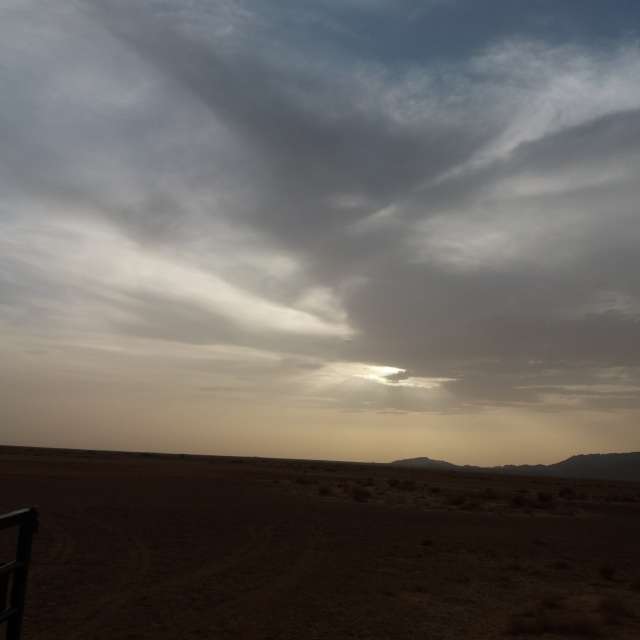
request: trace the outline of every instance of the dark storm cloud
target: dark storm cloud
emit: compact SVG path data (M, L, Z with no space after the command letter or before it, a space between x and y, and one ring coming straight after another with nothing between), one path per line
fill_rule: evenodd
M555 405L570 396L585 406L625 408L629 393L567 391L568 385L596 386L602 377L621 369L634 385L640 358L640 214L638 210L640 159L640 53L617 14L594 2L579 20L578 4L492 2L489 9L472 2L362 2L285 3L268 11L261 3L89 2L64 6L34 2L6 9L2 46L13 66L0 69L4 97L0 117L3 248L0 310L5 325L64 325L79 331L189 345L226 344L281 353L283 379L298 372L298 357L314 371L329 362L385 364L401 370L381 375L382 395L361 387L350 391L351 407L408 410ZM427 386L407 386L411 378L442 378L439 396ZM630 19L638 10L627 3L622 11Z

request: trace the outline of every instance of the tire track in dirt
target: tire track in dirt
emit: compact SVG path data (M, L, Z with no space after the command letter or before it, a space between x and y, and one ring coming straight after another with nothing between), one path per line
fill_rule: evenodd
M280 570L278 574L270 567L266 569L258 582L254 581L244 593L210 609L216 613L219 618L215 626L217 633L237 633L233 629L233 620L245 618L244 614L249 608L253 613L253 626L261 626L260 614L272 617L272 611L277 609L277 601L290 601L290 592L299 585L305 574L311 570L317 557L316 552L322 536L321 530L315 518L307 527L310 531L309 535L305 537L299 552L292 558L291 537L283 536L289 543L281 550L285 560L279 564ZM246 607L248 603L252 603L250 607Z
M46 524L46 534L50 536L51 540L48 552L46 557L40 560L39 564L44 566L51 565L65 565L69 563L75 554L77 546L74 538L71 534L68 528L61 519L49 519Z
M148 546L142 540L120 528L109 525L105 520L92 521L93 526L98 526L102 532L96 536L98 538L106 533L108 538L119 540L113 547L126 549L125 560L119 560L124 566L125 578L111 587L112 593L106 596L101 596L94 600L88 613L84 613L76 623L75 631L67 636L69 639L92 637L84 631L83 626L93 619L99 617L100 612L110 605L112 601L116 602L121 599L126 598L126 594L133 592L143 586L148 576L150 568L150 552ZM75 566L82 566L82 561L77 561Z
M143 596L147 599L156 595L162 595L170 585L173 590L189 587L192 591L201 580L215 578L219 580L245 563L255 564L255 559L259 558L267 548L273 536L272 527L267 527L253 535L248 543L234 551L221 562L217 561L206 563L191 571L171 574L150 584L144 579L133 580L125 586L119 587L116 593L102 597L93 606L90 612L84 615L73 633L68 636L69 640L77 640L93 637L99 629L106 629L105 621L116 616L119 609ZM145 547L138 539L135 544L138 549Z

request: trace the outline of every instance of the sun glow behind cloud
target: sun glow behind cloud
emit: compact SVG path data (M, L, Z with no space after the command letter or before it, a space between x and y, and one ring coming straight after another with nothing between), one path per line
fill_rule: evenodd
M318 387L361 386L365 384L374 387L381 385L387 387L420 389L429 391L439 389L443 383L454 381L454 378L438 378L416 377L407 374L406 370L398 367L351 362L332 362L325 365L310 375L310 383Z

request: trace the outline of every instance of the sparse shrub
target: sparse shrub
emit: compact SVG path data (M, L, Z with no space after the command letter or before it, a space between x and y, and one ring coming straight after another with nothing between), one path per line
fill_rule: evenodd
M635 579L630 585L630 589L634 591L640 592L640 579Z
M403 479L398 483L397 488L400 490L408 492L412 492L416 490L417 486L415 481L410 479Z
M564 599L561 594L551 593L543 597L540 604L542 608L555 610L562 609L564 605Z
M425 538L421 541L421 545L425 547L429 547L433 545L433 540L430 538Z
M551 593L542 598L537 605L529 608L513 616L510 625L510 632L515 635L525 635L534 636L552 634L586 637L597 637L602 635L602 614L598 611L585 611L581 608L570 607L564 597L559 594Z
M308 485L312 483L310 479L305 476L298 476L294 479L296 484L304 485Z
M635 617L635 614L632 608L626 601L611 595L602 597L598 609L608 624L619 624L626 619Z
M352 496L356 501L360 502L364 502L368 501L371 497L371 493L368 489L361 487L354 487L352 491Z
M481 495L484 499L489 500L495 500L499 499L500 495L499 494L494 488L488 487L489 488L485 488Z
M527 611L513 615L509 627L509 632L513 635L540 635L545 632L543 623L533 611Z
M539 491L537 495L539 502L544 505L548 506L552 504L554 500L554 496L551 492Z
M438 494L442 492L442 491L441 487L437 486L434 486L430 488L430 492L433 494Z
M333 496L334 494L333 490L330 486L326 485L322 485L318 487L318 492L320 496Z
M371 477L369 477L364 480L364 486L368 486L369 487L374 486L375 483L373 478Z
M571 487L562 487L559 492L559 496L565 499L573 500L577 497L576 494L575 490Z
M447 504L454 506L461 506L466 502L467 496L463 494L459 494L451 496L450 496L448 500L447 499Z
M397 487L399 483L399 480L396 478L389 478L387 481L388 485L393 488Z
M605 497L605 501L610 502L619 502L624 503L635 502L634 496L621 494L609 494Z
M602 631L601 621L597 615L571 611L543 609L542 607L535 611L529 611L513 616L510 627L510 633L516 635L526 635L565 634L586 637L597 637L601 635Z
M522 493L518 493L513 495L510 502L512 507L519 508L523 508L528 506L529 502L527 498Z
M612 581L615 577L616 571L615 567L609 564L603 564L599 569L599 573L602 578L606 580Z
M475 495L470 495L465 498L464 502L460 506L460 508L468 511L472 511L480 508L481 504L479 500L477 499Z
M556 570L566 570L570 569L571 566L569 562L565 560L557 560L552 564L552 568Z

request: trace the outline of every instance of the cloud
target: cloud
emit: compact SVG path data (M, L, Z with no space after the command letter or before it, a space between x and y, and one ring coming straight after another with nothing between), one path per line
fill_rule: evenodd
M251 374L252 358L239 374L254 394L259 390L364 410L457 411L506 406L567 410L566 398L611 409L635 406L630 393L601 394L596 388L603 371L624 370L632 387L638 383L640 324L638 181L640 168L640 48L622 37L599 49L578 41L560 44L521 34L488 36L480 48L399 56L390 34L386 52L363 45L351 11L379 24L398 9L381 2L325 3L306 9L295 3L267 11L258 3L89 2L68 4L32 1L5 5L0 28L0 89L5 97L0 112L0 232L0 328L17 343L60 340L60 344L120 344L131 354L147 340L172 363L175 345L188 350L224 347L269 353L279 365ZM464 3L435 3L432 20L463 10ZM226 389L229 381L198 379L196 387ZM420 7L406 3L412 16Z
M67 289L74 298L99 293L102 298L151 297L164 298L166 306L192 306L214 318L220 317L238 325L247 332L278 332L348 338L351 332L346 324L323 319L309 312L281 305L230 284L223 279L174 256L137 245L111 227L59 218L55 222L19 223L4 226L0 243L5 269L19 280L39 279L49 288ZM38 292L38 304L41 308L48 302L42 286ZM73 318L72 313L61 318L68 327ZM25 245L32 251L28 256L22 255ZM55 290L52 297L55 306Z

